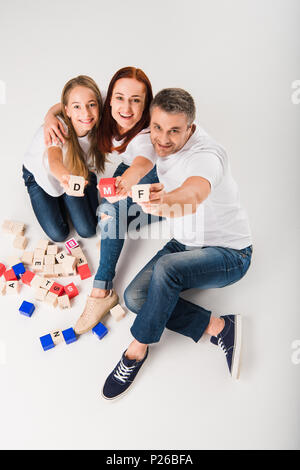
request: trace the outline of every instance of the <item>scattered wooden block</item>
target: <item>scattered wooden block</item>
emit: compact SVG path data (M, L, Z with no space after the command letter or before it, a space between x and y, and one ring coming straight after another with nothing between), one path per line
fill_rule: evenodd
M13 226L13 222L9 220L4 220L4 222L2 224L2 231L6 233L14 233L12 232Z
M51 333L50 333L52 340L54 344L55 345L56 345L63 341L63 339L62 330L57 330Z
M31 265L33 261L33 252L26 251L25 250L21 256L21 262L27 265Z
M133 202L137 202L137 203L141 202L145 202L149 201L150 191L150 184L140 184L132 186L132 198Z
M54 265L55 263L55 255L51 255L47 254L44 257L44 264L47 265Z
M51 290L50 289L54 283L54 281L48 279L42 278L42 281L40 287L47 290Z
M54 270L54 275L57 276L64 276L64 269L63 264L56 264L56 266L55 264L53 268Z
M56 245L48 245L47 251L47 255L56 255L58 252L58 246Z
M71 251L73 249L77 247L79 247L79 245L75 239L73 238L69 239L66 243L65 241L65 246L66 250L70 253L68 254L72 254Z
M62 251L58 253L55 257L58 263L63 263L68 256L68 255L67 251Z
M33 257L34 259L38 259L43 260L45 255L45 250L40 248L36 248L33 253Z
M32 272L28 270L26 270L24 274L21 277L22 282L25 284L30 286L31 284L31 282L36 275Z
M102 198L107 197L115 196L116 194L116 185L115 187L116 178L101 178L99 181L98 185L98 189Z
M77 266L78 275L79 273L81 280L83 280L87 278L91 277L91 273L88 264L83 264L79 266Z
M45 302L53 306L54 307L56 307L58 302L58 298L56 294L52 292L49 291L46 296L45 298Z
M3 275L6 270L6 268L4 264L2 263L0 263L0 277Z
M1 279L0 282L0 295L5 295L6 293L6 282Z
M84 256L84 254L82 250L79 246L75 247L70 249L70 253L73 257L80 258L82 256Z
M68 189L66 190L66 194L70 196L74 196L79 197L84 196L85 180L85 178L81 176L71 175L70 176L68 185Z
M48 247L49 241L50 240L43 239L41 240L40 240L36 246L36 249L41 249L43 250L43 254L45 253Z
M26 248L28 241L26 237L22 235L17 235L15 239L14 240L13 244L14 248L16 248L24 250Z
M123 308L118 304L110 310L110 312L113 317L116 321L118 321L125 316L125 312Z
M88 264L86 257L83 254L81 257L77 258L77 268L82 265Z
M51 265L47 264L49 265L44 265L42 274L43 274L44 277L56 277L56 274L54 272L54 266L56 265Z
M33 260L32 269L37 272L42 272L43 270L43 260L38 259L35 259Z
M20 261L20 257L14 256L8 256L7 259L7 264L10 268L11 267L14 265L19 263Z
M10 281L7 281L6 284L6 293L9 294L15 294L19 293L20 289L20 285L18 280L14 280Z
M21 222L13 222L12 229L12 233L14 234L23 236L25 232L25 224Z
M64 286L61 285L61 284L54 282L54 283L50 289L50 292L52 292L58 296L62 295L62 294L64 291Z
M74 283L73 282L65 286L64 287L64 291L69 298L70 299L78 295L78 290Z
M71 307L70 302L68 295L64 294L66 295L60 295L62 296L58 297L58 304L59 308L64 309L70 308Z
M43 278L40 276L36 274L34 276L30 282L30 286L35 289L39 289L43 282ZM26 275L26 271L25 274L23 276L25 276ZM23 279L23 277L22 276L22 281Z
M17 277L13 269L12 268L4 272L4 277L6 281L10 281L17 280Z
M47 290L40 287L39 287L35 289L34 295L36 300L44 301L48 291Z

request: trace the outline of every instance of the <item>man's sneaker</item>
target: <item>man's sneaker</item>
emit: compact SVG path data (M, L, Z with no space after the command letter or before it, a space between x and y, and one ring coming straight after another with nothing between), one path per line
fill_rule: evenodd
M148 346L144 357L141 361L131 360L125 356L126 350L123 354L121 359L115 368L107 378L102 391L102 396L106 399L114 399L125 393L132 384L135 378L141 367L145 361L148 355Z
M210 341L214 344L219 345L224 352L226 356L227 363L231 374L233 379L238 379L239 375L240 356L241 352L242 332L242 319L241 315L226 315L221 317L225 320L225 325L222 331L216 336L212 336Z
M96 298L88 296L85 308L83 312L79 318L74 328L75 333L79 335L84 333L88 331L97 325L101 320L110 310L112 308L118 304L119 300L118 296L114 290L111 290L108 296L101 298Z

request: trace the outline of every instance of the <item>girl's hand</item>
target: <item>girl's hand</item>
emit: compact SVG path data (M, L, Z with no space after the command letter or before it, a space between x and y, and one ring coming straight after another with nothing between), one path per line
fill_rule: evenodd
M66 193L69 191L69 188L70 174L65 174L63 175L62 175L59 181L60 183L63 187ZM89 181L85 180L85 186L89 183L87 182Z
M66 132L62 123L55 115L51 114L47 114L45 119L44 128L44 141L46 146L53 144L65 143L64 135L67 135L67 132Z

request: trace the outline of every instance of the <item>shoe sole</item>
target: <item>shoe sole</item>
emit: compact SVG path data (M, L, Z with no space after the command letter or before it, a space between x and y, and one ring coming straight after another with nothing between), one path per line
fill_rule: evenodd
M233 355L231 372L232 378L236 380L239 378L240 372L240 361L242 342L242 316L240 315L236 315L235 318L235 345Z
M109 307L109 309L101 316L99 320L90 326L86 329L79 332L74 327L74 330L77 335L80 335L85 333L89 331L97 325L104 317L104 316L108 314L112 308L119 304L119 299L118 297L115 304Z

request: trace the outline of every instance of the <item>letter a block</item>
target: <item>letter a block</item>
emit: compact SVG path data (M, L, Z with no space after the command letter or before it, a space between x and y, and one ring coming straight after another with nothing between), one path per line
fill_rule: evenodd
M116 178L101 178L98 185L98 189L100 193L101 197L108 197L115 196L116 194L116 189L115 184Z

